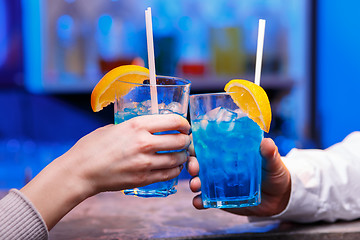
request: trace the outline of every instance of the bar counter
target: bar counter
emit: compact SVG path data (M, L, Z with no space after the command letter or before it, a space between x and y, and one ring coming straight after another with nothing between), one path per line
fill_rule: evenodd
M353 240L360 239L360 221L347 222L306 224L282 223L278 221L249 222L246 217L234 215L218 209L196 210L192 205L192 199L194 195L189 189L187 180L180 180L177 188L179 192L166 198L151 198L145 199L113 192L103 193L86 200L61 220L58 224L50 233L50 239L54 240L77 239L85 239L89 240L102 239L178 239L265 239L318 240L325 239L330 240L349 239Z
M171 240L192 239L266 239L273 240L277 239L302 240L333 240L356 240L360 239L360 221L330 223L302 224L286 223L277 221L249 222L246 217L234 215L218 209L196 210L192 205L192 199L194 195L189 189L187 180L180 180L177 188L179 192L166 198L140 198L132 196L126 196L119 192L112 192L102 193L86 200L75 208L56 225L50 233L50 240L84 239L88 240L105 239L113 240L122 239L167 239ZM0 195L5 195L2 191Z

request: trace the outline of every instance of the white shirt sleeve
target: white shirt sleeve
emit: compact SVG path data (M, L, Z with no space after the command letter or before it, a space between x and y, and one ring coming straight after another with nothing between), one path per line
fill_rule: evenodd
M292 186L290 199L287 208L281 213L271 218L273 218L298 222L305 222L324 221L333 222L337 220L352 220L360 217L360 132L353 132L342 141L324 150L305 150L293 149L283 160L291 175Z

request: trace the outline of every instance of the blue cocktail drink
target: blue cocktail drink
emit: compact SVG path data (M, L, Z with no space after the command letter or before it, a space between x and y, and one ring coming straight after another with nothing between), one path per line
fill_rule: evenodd
M229 95L225 93L209 94L192 95L190 98L190 106L191 120L194 144L196 154L200 167L199 175L201 182L202 201L205 208L236 208L259 205L260 201L261 167L262 158L260 154L260 144L263 138L263 133L258 124L253 121L236 106Z
M119 81L121 85L129 85L125 88L131 89L129 93L123 96L116 97L114 108L114 119L116 124L126 121L134 117L152 114L151 95L149 81L145 80L143 84L140 84L124 82ZM179 78L158 76L157 79L157 90L159 114L167 114L176 113L186 118L187 113L190 85L190 81ZM176 186L178 182L178 177L167 181L151 184L146 186L133 189L127 189L122 192L127 195L133 195L141 197L164 197L176 193ZM178 132L170 131L155 133L153 134L172 134ZM166 153L165 151L157 153Z
M177 191L175 187L176 186L178 182L178 178L175 178L170 180L151 184L143 187L140 187L136 189L129 189L123 190L124 194L129 195L134 195L144 197L165 197L169 195L173 194ZM121 113L115 113L115 124L117 124L130 119L137 116L140 116L138 112L134 109L133 108L133 112ZM176 131L168 131L164 132L154 133L155 134L170 134L179 133ZM173 152L178 151L182 151L180 150L175 150L171 151L162 151L157 153L160 153ZM169 110L164 110L166 113L164 114L175 113L177 112L172 112ZM159 114L162 114L163 110L160 111Z

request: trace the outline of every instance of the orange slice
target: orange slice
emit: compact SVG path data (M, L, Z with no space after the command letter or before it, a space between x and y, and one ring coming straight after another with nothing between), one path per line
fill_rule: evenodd
M259 125L261 129L268 133L269 130L272 116L271 111L270 103L267 95L263 88L259 86L252 82L245 80L235 79L228 82L225 87L225 91L229 93L235 103L243 112L247 113L249 117Z
M129 87L124 88L118 80L134 83L143 83L144 80L149 79L149 70L143 67L135 65L124 65L113 69L104 75L94 88L91 95L91 105L94 112L98 112L111 103L115 102L115 93L121 96L126 94L132 89Z

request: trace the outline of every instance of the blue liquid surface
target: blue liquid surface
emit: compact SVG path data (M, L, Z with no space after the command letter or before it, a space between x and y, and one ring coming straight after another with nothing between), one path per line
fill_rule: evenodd
M260 146L263 136L263 132L257 124L247 117L243 117L238 119L234 119L228 122L221 122L205 120L196 120L192 121L192 127L193 137L196 155L200 165L200 171L199 176L201 180L201 188L204 207L225 208L234 208L258 205L260 201L261 167L262 158L260 154Z
M127 189L122 192L126 195L133 195L146 198L149 197L166 197L177 192L176 188L175 188L178 183L178 178L175 178L170 180L151 184L142 187L131 189ZM130 112L122 113L124 112L119 112L115 113L115 124L118 124L134 117L140 116L140 115L132 111L128 111ZM176 131L165 131L167 132L153 133L156 134L170 134L179 133ZM178 151L182 151L180 150L176 150L172 151L164 151L158 152L159 154L164 153Z

